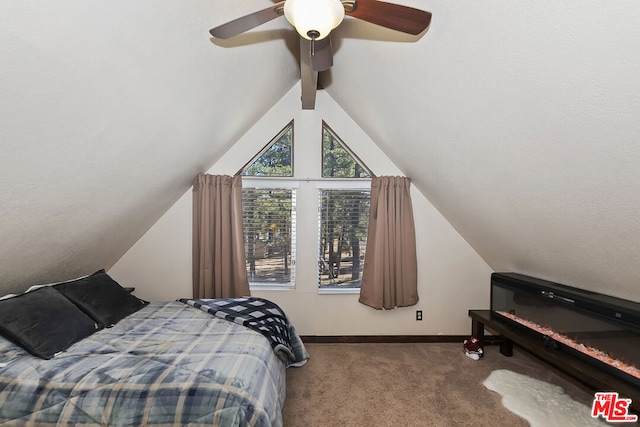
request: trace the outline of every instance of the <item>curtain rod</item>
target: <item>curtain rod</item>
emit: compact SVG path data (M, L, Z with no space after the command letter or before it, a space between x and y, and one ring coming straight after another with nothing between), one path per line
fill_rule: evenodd
M269 177L247 176L242 176L242 180L270 180L293 181L316 182L324 182L347 181L354 181L367 182L371 180L371 178L315 178L307 177L303 178L289 177Z

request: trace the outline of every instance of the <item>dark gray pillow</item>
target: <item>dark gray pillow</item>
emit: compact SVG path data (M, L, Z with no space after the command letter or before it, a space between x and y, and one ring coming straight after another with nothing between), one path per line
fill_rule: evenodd
M132 295L108 275L103 269L88 277L52 286L98 323L102 327L111 327L125 317L139 310L148 303L141 300Z
M19 345L34 355L46 359L50 359L57 353L66 349L74 343L94 333L99 328L95 321L84 313L75 305L51 287L45 287L11 298L0 301L0 333L6 338Z

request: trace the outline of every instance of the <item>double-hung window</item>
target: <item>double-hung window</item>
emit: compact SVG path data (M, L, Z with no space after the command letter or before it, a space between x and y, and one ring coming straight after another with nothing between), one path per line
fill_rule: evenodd
M318 193L319 213L318 217L319 229L319 245L318 262L319 280L318 287L321 292L343 292L360 288L365 253L368 224L370 200L370 186L359 182L341 182L329 183L323 182L319 184Z
M322 156L322 172L323 180L318 183L318 239L319 243L318 260L318 288L320 293L353 292L360 288L365 254L370 204L370 178L372 174L338 136L323 121Z
M293 174L293 122L291 122L240 171L243 178L242 200L243 212L244 245L247 264L247 272L251 288L289 288L295 286L296 204L296 193L297 183L289 179Z
M242 198L243 202L243 222L248 279L252 288L260 288L295 287L296 203L296 191L297 183L289 181L248 180L243 180Z
M317 279L318 293L328 293L357 292L360 288L366 245L370 204L370 179L373 175L341 139L323 121L322 126L322 156L319 170L321 178L293 178L293 122L291 122L239 171L243 178L242 202L243 210L244 245L249 282L252 289L287 289L295 287L297 225L299 221L308 221L301 229L312 232L312 222L316 220L318 251L309 251L306 247L301 251L306 272L317 263ZM310 205L304 205L305 218L298 217L296 207L297 191L301 192L299 199L312 204L314 189L317 193L317 218L309 214L313 211ZM313 245L314 237L304 236L305 245ZM316 181L316 186L310 185L307 181Z

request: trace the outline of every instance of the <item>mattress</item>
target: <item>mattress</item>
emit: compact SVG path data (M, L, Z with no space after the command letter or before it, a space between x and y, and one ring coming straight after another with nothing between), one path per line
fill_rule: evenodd
M98 425L119 426L212 426L282 426L281 410L286 396L286 364L278 358L266 337L241 325L218 318L184 303L174 301L150 304L120 321L113 327L103 329L76 343L50 360L35 357L0 336L0 351L4 356L0 365L0 425L66 426ZM296 349L296 366L303 364L308 356L298 335L291 325L291 346Z

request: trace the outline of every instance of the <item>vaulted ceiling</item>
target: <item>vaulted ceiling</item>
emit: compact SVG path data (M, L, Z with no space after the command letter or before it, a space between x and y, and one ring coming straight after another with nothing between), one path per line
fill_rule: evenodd
M334 67L320 75L321 86L388 155L494 270L515 271L640 301L640 69L640 5L636 0L532 2L524 1L404 0L396 2L430 11L434 14L429 30L415 38L347 17L333 33ZM227 41L211 40L209 28L273 4L270 0L118 1L5 2L0 17L0 280L5 289L43 280L68 278L112 265L188 188L194 176L209 167L290 89L299 83L298 38L285 19L278 19Z

